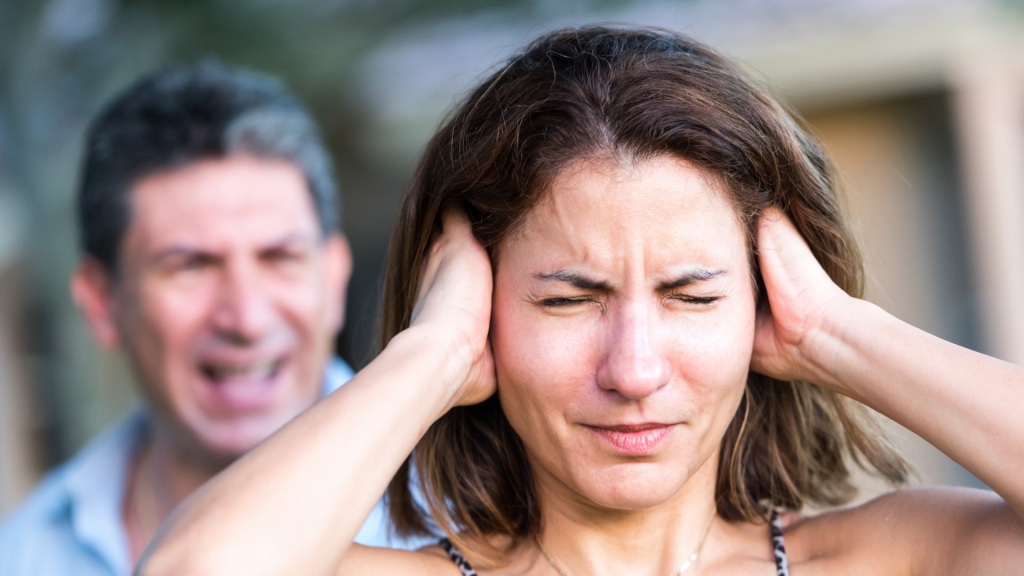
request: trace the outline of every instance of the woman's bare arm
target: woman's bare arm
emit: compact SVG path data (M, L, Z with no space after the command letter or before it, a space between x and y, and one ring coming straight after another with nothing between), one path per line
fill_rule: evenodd
M759 257L772 311L759 317L752 368L780 379L807 380L859 400L925 438L992 488L1016 514L1018 524L1024 519L1024 418L1019 417L1024 403L1024 368L956 346L906 324L868 302L849 297L831 282L789 220L775 210L763 216L759 238ZM1013 543L1024 549L1024 540ZM972 542L957 544L966 548Z
M451 213L445 219L445 234L436 242L425 275L412 326L394 338L384 351L349 383L307 411L211 481L179 507L141 561L137 572L144 575L217 574L271 575L282 574L334 575L359 529L395 472L429 426L453 405L479 402L494 391L493 363L486 340L490 311L490 265L486 254L474 239L465 218ZM411 558L408 552L390 551L397 563ZM410 560L411 564L436 565L428 558Z

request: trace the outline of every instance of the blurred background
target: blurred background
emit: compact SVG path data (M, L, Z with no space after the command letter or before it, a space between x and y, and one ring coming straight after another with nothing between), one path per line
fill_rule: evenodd
M211 57L281 76L312 108L335 156L344 204L344 223L356 257L346 327L337 344L341 355L358 369L371 358L382 265L396 210L422 147L443 116L469 86L538 34L558 27L595 22L647 24L683 31L734 57L802 113L842 168L848 204L865 246L869 273L868 298L904 320L952 342L1024 365L1024 67L1024 0L686 0L643 2L599 0L0 0L0 515L9 510L47 470L68 458L99 430L138 400L122 358L103 354L90 339L68 293L68 279L77 257L72 210L84 128L105 100L153 67ZM981 485L976 479L909 432L897 430L924 484Z

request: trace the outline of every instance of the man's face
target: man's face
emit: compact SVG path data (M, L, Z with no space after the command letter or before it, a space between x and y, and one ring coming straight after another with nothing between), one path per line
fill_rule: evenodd
M200 161L175 170L147 176L136 184L130 195L131 221L121 244L119 275L107 286L112 347L125 346L161 424L182 447L216 459L231 459L247 451L314 402L321 392L324 367L331 351L332 337L341 328L345 287L352 264L347 245L339 234L324 240L302 171L289 162L239 156L221 160Z

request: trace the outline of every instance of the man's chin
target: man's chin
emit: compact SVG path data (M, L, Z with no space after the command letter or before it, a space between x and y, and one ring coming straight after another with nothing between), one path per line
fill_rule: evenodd
M242 424L220 424L203 428L197 435L198 447L213 464L222 467L228 465L255 447L281 427L272 423L264 423L258 426L250 422Z

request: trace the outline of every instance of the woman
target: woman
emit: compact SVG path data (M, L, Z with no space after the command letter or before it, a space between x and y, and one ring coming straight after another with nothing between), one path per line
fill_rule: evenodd
M769 94L733 65L689 39L663 31L581 28L542 37L475 90L429 145L397 223L386 284L383 352L351 381L208 484L175 513L141 570L145 574L561 574L1018 574L1024 564L1024 423L1016 416L1024 400L1024 370L937 340L860 301L861 262L837 201L831 166L815 144ZM895 492L859 507L802 518L801 507L842 505L854 494L846 463L853 461L899 485L908 471L862 405L884 413L929 440L993 488L995 493L957 489ZM411 552L358 547L351 540L388 482L392 519L405 534L439 527L448 537L438 545ZM430 514L413 499L410 483L418 485Z

